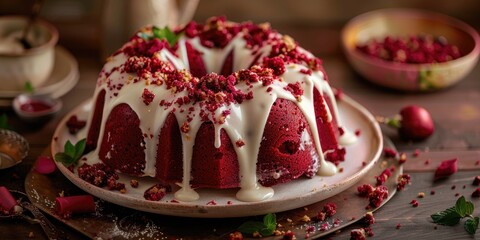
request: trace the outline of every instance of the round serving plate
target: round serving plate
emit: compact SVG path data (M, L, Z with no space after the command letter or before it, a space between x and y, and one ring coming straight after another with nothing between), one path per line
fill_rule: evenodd
M346 147L346 160L338 166L344 170L333 176L315 176L311 178L302 178L283 184L278 185L273 187L275 193L273 197L267 200L259 202L243 202L236 199L235 195L238 189L223 190L219 189L196 189L201 197L195 202L184 202L174 201L174 194L167 194L161 201L153 201L145 200L143 196L145 190L157 183L157 179L146 177L134 177L124 174L119 174L119 181L125 183L127 190L124 194L119 192L97 187L79 178L75 169L73 173L61 163L57 163L59 170L74 184L83 190L106 201L126 207L148 212L175 216L209 218L240 217L258 215L274 212L279 212L297 208L321 201L337 194L352 186L370 171L381 156L383 145L383 140L380 128L372 115L362 106L344 94L338 104L340 114L346 127L352 131L359 130L358 142ZM79 119L86 120L92 109L92 101L88 100L74 109L61 121L54 134L51 146L52 155L63 151L64 144L69 139L73 144L86 136L86 129L75 135L70 134L66 126L66 122L72 115L76 115ZM132 178L139 182L138 188L132 188L129 183Z

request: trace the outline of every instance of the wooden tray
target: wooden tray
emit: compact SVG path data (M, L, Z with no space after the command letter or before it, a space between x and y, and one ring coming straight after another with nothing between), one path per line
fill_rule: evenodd
M96 213L76 215L69 219L64 219L54 213L55 198L62 192L66 196L87 194L66 179L60 171L47 175L39 174L32 169L28 174L25 181L25 190L31 202L48 214L90 238L99 237L105 239L178 239L224 239L239 226L246 221L261 221L262 216L243 217L239 218L206 219L177 217L148 213L119 206L96 198L97 209ZM395 166L396 170L385 184L389 190L389 197L382 203L384 204L393 197L396 192L396 185L397 177L404 172L397 160L382 157L369 173L355 185L341 193L325 200L300 208L288 211L276 213L277 223L283 226L276 229L283 231L293 231L298 240L308 237L312 239L330 234L361 219L367 211L374 211L378 209L365 210L369 200L357 196L357 186L368 183L375 185L375 176L379 175L386 167ZM313 221L307 222L303 221L304 216L314 217L321 211L324 205L330 202L337 204L337 213L331 218L321 221ZM395 148L388 138L384 138L384 146ZM264 239L282 239L281 235ZM328 230L321 230L321 225L328 226ZM46 155L50 154L49 148L42 154Z

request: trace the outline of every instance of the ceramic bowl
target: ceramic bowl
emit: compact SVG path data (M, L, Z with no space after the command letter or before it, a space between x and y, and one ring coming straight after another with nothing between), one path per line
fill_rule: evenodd
M13 108L17 115L25 122L34 124L38 125L42 124L46 122L55 116L61 109L63 105L61 100L52 98L47 95L37 95L25 94L21 94L14 98L13 103Z
M368 80L374 83L385 87L404 91L417 92L438 90L452 85L464 78L473 68L477 64L480 50L480 38L478 33L475 29L461 21L445 15L428 11L413 9L383 9L362 14L350 20L342 30L342 44L347 58L355 70ZM420 35L429 35L437 37L441 36L448 40L449 44L457 46L462 54L462 57L442 63L426 63L418 64L393 62L370 56L357 50L356 46L363 45L373 39L383 40L386 36L399 37L407 37Z
M0 16L0 90L15 91L23 91L28 81L34 88L42 85L49 78L54 66L54 54L55 46L58 40L58 31L54 26L43 20L37 19L30 29L27 39L32 46L30 49L24 49L18 40L21 37L23 29L27 23L27 16Z
M0 169L3 169L11 167L21 162L28 154L29 149L29 145L25 138L13 131L4 129L0 129Z

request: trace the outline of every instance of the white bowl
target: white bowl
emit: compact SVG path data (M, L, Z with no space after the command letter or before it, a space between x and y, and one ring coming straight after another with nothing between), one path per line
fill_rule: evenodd
M381 9L359 15L348 22L342 32L342 42L347 58L355 70L371 82L389 88L409 92L428 92L445 88L453 85L463 79L476 65L479 59L480 49L480 36L476 30L460 20L438 13L415 9ZM372 39L382 39L387 36L400 37L414 36L424 34L435 36L443 36L451 43L457 46L464 55L457 59L441 63L431 63L417 64L392 62L369 56L357 50L355 46L364 44Z
M60 111L63 105L61 100L52 98L47 95L38 95L24 94L20 94L14 99L13 104L13 108L17 115L25 122L33 124L38 125L45 123L52 118Z
M37 19L30 29L29 33L27 38L33 47L29 49L24 49L18 40L21 36L23 30L27 23L27 17L23 16L2 16L0 19L0 90L10 90L20 91L24 90L28 81L34 88L42 85L49 78L54 66L54 47L58 40L58 32L55 27L43 20Z

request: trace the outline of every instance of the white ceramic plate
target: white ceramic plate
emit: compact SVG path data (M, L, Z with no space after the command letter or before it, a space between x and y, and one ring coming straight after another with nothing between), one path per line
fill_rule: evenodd
M209 218L236 217L257 215L288 210L311 204L333 196L354 185L372 168L381 155L383 142L380 127L373 117L367 110L347 96L343 96L339 104L339 111L348 129L361 131L358 141L347 148L346 162L341 163L339 167L343 168L342 172L330 177L324 177L316 176L311 179L303 178L273 187L275 192L273 198L260 202L242 202L235 199L235 194L238 189L223 190L213 189L196 189L201 198L194 202L171 202L174 194L168 194L159 202L144 200L143 194L145 190L157 182L152 178L138 178L119 173L120 181L126 183L127 192L123 194L117 191L112 191L92 185L84 181L61 164L57 163L58 168L67 178L80 188L93 195L110 202L123 206L147 212L177 216ZM76 136L69 134L65 123L71 115L76 114L79 119L87 119L89 113L92 109L92 103L90 99L76 108L65 117L55 131L51 146L53 155L63 150L64 143L69 140L74 143L79 140ZM139 188L133 188L129 186L130 179L137 179L139 183ZM85 135L84 131L78 135Z
M78 64L75 58L64 48L60 46L56 46L55 51L55 59L54 68L51 75L47 81L41 86L35 88L35 94L49 94L52 98L57 98L62 96L72 89L76 84L78 82L79 76ZM0 106L11 106L13 98L22 93L22 91L6 90L0 90Z

